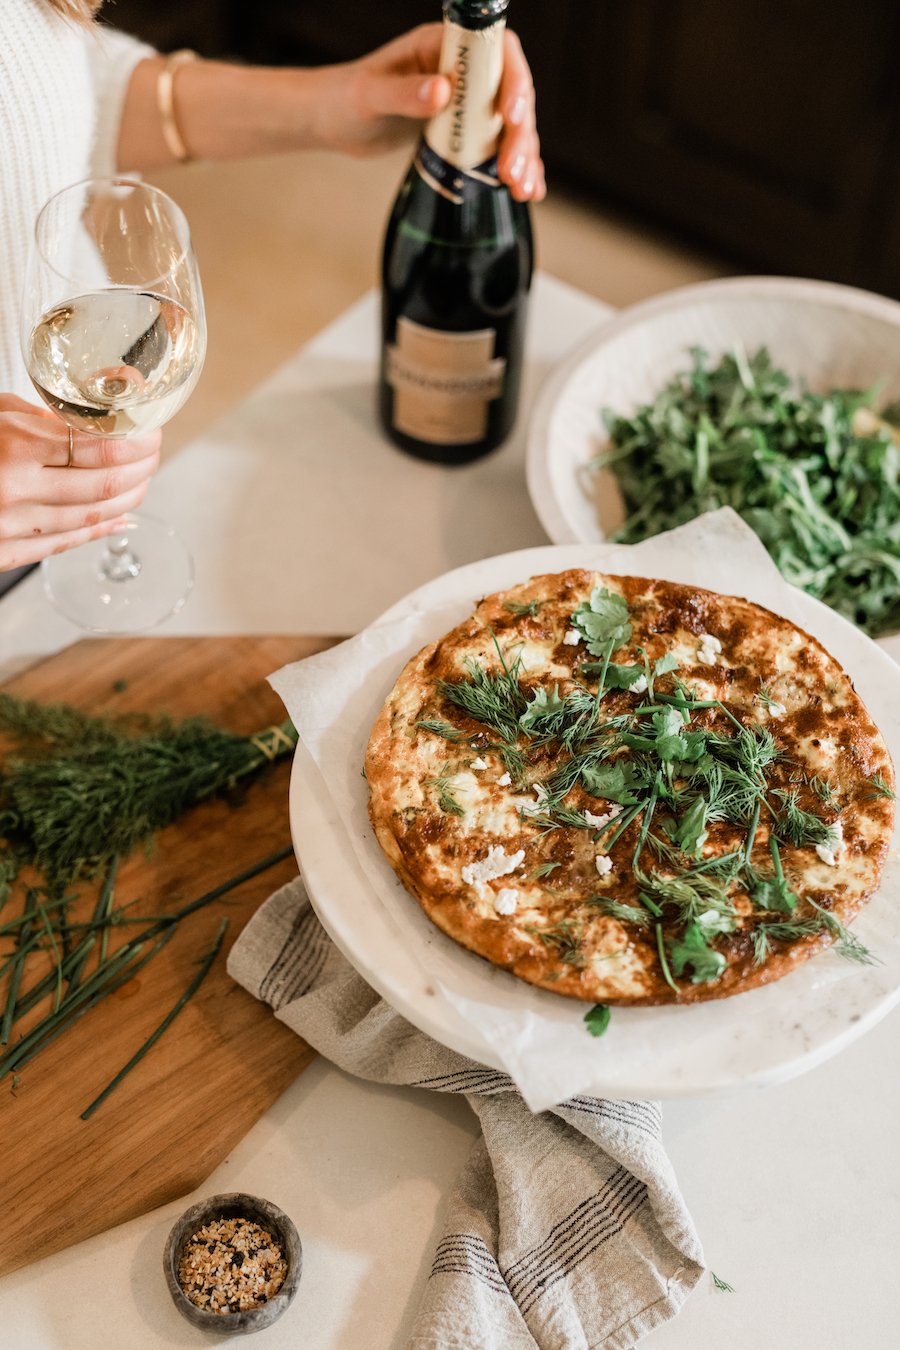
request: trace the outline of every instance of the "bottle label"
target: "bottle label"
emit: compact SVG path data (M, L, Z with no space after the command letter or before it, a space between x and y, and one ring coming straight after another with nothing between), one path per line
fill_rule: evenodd
M495 154L502 125L502 117L495 107L503 66L503 38L505 21L501 20L484 29L470 30L445 19L439 70L450 78L454 88L448 106L429 121L425 131L425 140L444 161L460 169L470 170L492 159Z
M436 192L458 205L470 200L482 192L499 186L496 159L492 158L466 171L459 168L443 159L424 139L420 144L414 163L416 170L421 178Z
M475 444L486 437L489 404L502 393L506 359L494 356L496 333L494 329L455 333L431 329L401 316L397 322L396 344L388 346L386 378L394 391L392 423L396 431L428 444L439 445Z

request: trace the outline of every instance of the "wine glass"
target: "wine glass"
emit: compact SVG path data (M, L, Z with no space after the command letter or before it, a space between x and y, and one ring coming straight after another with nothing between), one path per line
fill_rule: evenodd
M49 199L38 214L30 247L21 310L20 337L27 371L41 398L70 428L107 438L119 438L154 430L172 417L193 389L202 367L206 346L206 324L199 276L184 213L163 191L139 181L119 177L87 180L65 188ZM127 516L127 529L47 559L42 565L45 592L58 609L81 626L97 633L139 632L151 628L182 607L193 582L193 563L184 543L167 524L140 513Z

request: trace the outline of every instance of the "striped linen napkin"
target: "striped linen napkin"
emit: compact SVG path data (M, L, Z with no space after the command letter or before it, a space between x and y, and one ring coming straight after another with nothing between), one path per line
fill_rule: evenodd
M229 954L228 969L234 979L273 1008L277 1016L341 1069L371 1081L465 1094L483 1130L456 1185L407 1350L625 1350L677 1312L703 1272L703 1253L661 1141L661 1110L658 1102L625 1102L576 1096L548 1111L532 1115L507 1075L473 1062L433 1041L390 1008L343 957L320 925L299 878L272 895L245 928Z

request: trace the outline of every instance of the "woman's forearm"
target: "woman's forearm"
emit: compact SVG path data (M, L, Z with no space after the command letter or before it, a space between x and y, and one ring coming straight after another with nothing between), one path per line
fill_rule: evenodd
M308 148L316 144L315 116L327 70L306 70L243 66L214 61L198 60L181 65L174 74L174 107L178 131L192 159L211 160L234 158ZM118 141L117 158L120 171L141 171L171 164L174 159L165 139L158 101L159 80L166 58L153 57L137 64L126 94Z
M421 25L357 61L311 69L244 66L216 61L192 60L173 71L172 111L180 138L190 159L206 160L246 157L315 148L359 155L380 152L409 137L416 128L446 105L452 95L452 82L438 71L442 24ZM530 71L517 38L507 31L498 106L503 118L498 158L499 174L518 199L541 199L545 189L535 122L534 93ZM120 171L141 171L171 164L175 157L166 139L159 101L160 76L165 69L166 57L151 57L136 65L125 97L116 158Z

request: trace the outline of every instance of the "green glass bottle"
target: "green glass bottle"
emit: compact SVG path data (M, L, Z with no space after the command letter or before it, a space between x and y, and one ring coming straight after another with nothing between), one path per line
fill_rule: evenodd
M533 250L528 206L515 200L496 177L496 152L502 121L495 107L503 60L503 33L509 0L444 0L444 36L440 67L455 83L450 105L428 123L412 165L395 202L387 228L383 256L383 336L379 403L382 425L399 447L418 457L447 464L465 463L487 454L505 439L514 422L520 389L527 301L533 266Z

